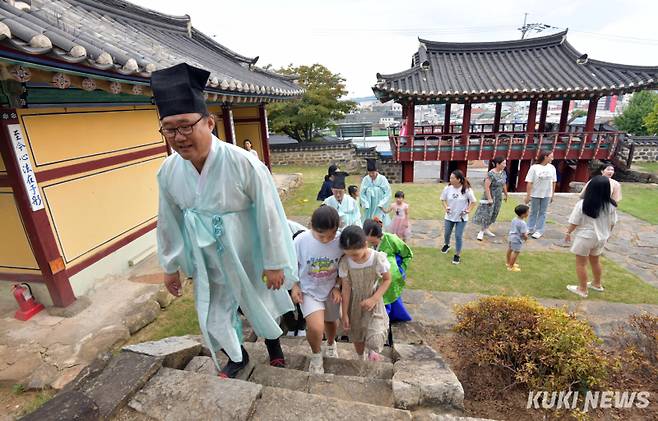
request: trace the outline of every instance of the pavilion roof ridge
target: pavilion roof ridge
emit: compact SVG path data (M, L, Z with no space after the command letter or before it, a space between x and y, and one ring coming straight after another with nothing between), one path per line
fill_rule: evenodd
M465 52L507 50L514 49L519 49L538 48L556 46L565 42L568 29L552 34L546 36L515 40L476 42L451 42L435 41L419 38L418 41L427 48L427 52Z

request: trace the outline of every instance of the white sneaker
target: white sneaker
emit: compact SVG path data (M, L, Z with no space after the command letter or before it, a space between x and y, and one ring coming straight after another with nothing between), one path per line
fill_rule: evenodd
M491 237L496 237L496 233L495 235L491 230L488 229L484 231L484 233Z
M300 337L305 337L306 335L306 331L304 330L298 330L297 332L297 336Z
M602 285L599 287L594 286L592 282L588 282L587 284L589 289L591 289L598 292L604 292L604 289Z
M478 241L482 241L484 237L484 233L483 231L479 231L476 238Z
M531 237L535 239L538 239L542 237L542 233L538 232L534 232Z
M586 292L584 293L579 290L577 285L567 285L567 290L583 298L587 298L588 294Z
M327 357L335 358L339 358L338 352L337 349L337 343L335 342L331 345L326 345L324 355Z
M314 374L324 374L324 372L322 352L320 352L316 354L312 354L310 358L309 369L309 373Z

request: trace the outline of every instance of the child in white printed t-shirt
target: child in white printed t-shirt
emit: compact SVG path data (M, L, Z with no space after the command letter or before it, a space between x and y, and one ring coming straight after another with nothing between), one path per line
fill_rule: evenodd
M337 358L338 356L335 340L337 329L337 322L340 316L341 291L337 283L339 259L344 255L339 244L339 236L338 229L340 222L339 214L334 208L327 206L322 206L313 213L311 220L311 230L299 234L294 241L295 248L298 260L299 276L300 282L293 286L291 293L294 302L300 304L301 310L306 322L306 337L313 353L310 361L309 372L319 374L324 373L322 354L322 343L323 333L327 336L326 356Z

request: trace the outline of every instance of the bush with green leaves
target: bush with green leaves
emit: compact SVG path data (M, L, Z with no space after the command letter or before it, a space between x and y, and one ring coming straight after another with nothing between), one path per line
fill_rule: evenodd
M546 308L533 299L526 297L512 297L492 296L458 307L456 331L459 348L466 364L471 364L499 369L510 374L510 385L525 386L532 390L560 391L565 390L585 390L603 386L613 365L599 346L600 342L589 325L560 308Z

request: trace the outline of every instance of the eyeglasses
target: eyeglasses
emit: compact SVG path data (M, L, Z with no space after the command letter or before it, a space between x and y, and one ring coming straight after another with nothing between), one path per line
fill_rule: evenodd
M180 126L176 128L166 128L160 127L159 132L166 138L171 139L175 138L177 132L184 136L188 136L188 135L192 134L195 125L201 121L205 116L202 115L198 120L190 125L186 125Z

